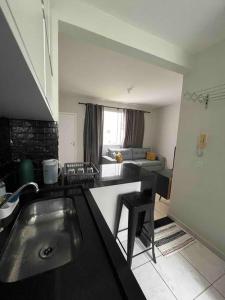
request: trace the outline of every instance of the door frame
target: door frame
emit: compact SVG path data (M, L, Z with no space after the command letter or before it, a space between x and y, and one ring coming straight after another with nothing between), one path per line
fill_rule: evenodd
M74 129L75 137L74 135L75 144L76 146L77 138L77 134L78 136L77 129L78 122L77 118L78 116L77 112L72 112L74 113L68 112L59 112L59 117L60 119L60 114L69 115L75 116L74 117ZM74 162L76 162L78 154L78 151L77 147L74 147ZM59 124L59 119L58 122Z

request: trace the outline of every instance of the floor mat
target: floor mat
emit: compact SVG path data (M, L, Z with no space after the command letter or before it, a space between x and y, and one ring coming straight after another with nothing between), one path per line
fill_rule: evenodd
M163 217L162 221L161 222L162 226L155 227L155 245L161 253L161 254L165 256L170 255L184 248L195 241L195 238L186 232L178 225L170 219L164 220L163 219L167 219ZM171 222L168 221L171 220ZM156 220L159 221L161 220Z

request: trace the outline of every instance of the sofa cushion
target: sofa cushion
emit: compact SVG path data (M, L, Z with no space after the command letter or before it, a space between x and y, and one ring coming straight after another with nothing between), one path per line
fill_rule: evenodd
M164 169L165 168L161 165L163 164L159 165L155 165L145 166L142 167L144 170L152 172L153 171L160 171Z
M109 157L114 158L115 158L115 153L120 151L120 148L108 148L108 152L107 153Z
M119 152L122 154L123 158L123 160L131 160L132 158L132 152L131 148L109 148L108 151L108 155L113 158L114 158L114 153Z
M145 159L141 159L137 160L133 160L133 163L141 167L144 166L160 166L161 164L161 162L157 160L153 161L152 161Z
M133 160L140 159L145 159L146 157L146 153L151 151L151 149L149 148L132 148L132 158Z
M134 161L132 160L124 160L123 163L126 164L134 163Z

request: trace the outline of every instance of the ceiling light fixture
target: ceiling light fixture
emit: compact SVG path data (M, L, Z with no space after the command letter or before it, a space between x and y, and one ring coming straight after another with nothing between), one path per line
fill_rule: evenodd
M132 93L131 92L134 88L134 86L131 86L128 88L127 89L128 94Z

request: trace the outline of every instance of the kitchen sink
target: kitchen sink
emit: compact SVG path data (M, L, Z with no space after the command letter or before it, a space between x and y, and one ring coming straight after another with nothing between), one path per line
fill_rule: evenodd
M18 216L13 227L8 241L0 259L0 281L7 282L15 282L53 269L64 265L75 260L79 254L79 250L82 243L82 236L76 211L72 198L58 198L47 200L38 201L29 205L22 210Z

